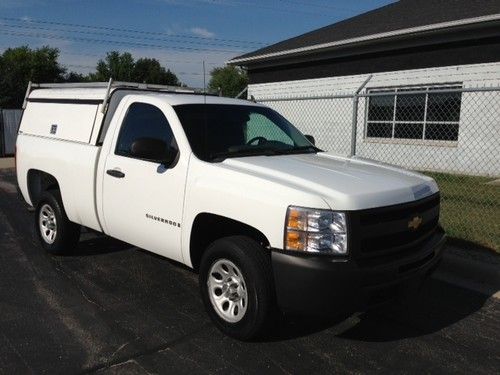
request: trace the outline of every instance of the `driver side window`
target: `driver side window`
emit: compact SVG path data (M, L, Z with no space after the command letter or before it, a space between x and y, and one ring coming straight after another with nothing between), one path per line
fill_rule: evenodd
M270 141L275 141L287 144L293 146L294 144L293 140L281 129L277 126L268 118L261 114L257 113L251 113L249 117L251 118L246 122L245 137L245 143L257 137L262 137Z
M161 110L154 105L137 102L130 105L121 127L116 147L115 154L130 157L134 157L132 150L133 143L141 139L151 139L164 142L166 147L177 149L177 145L169 123Z

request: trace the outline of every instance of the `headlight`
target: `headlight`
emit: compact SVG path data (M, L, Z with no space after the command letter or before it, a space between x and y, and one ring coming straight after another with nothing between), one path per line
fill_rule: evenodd
M311 209L291 206L287 210L285 229L284 249L288 250L318 253L326 253L342 255L347 254L347 226L345 213L326 210Z

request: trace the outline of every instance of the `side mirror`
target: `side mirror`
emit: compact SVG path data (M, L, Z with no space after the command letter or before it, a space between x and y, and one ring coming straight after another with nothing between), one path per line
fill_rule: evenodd
M139 138L132 143L131 148L131 156L136 157L142 159L153 161L161 163L165 165L170 165L174 161L176 157L178 152L175 148L170 147L169 148L165 142L159 139L151 138Z
M162 163L163 165L167 166L171 166L174 162L176 160L178 153L178 148L168 147L166 154Z
M311 144L315 145L315 138L311 135L305 135L305 137Z

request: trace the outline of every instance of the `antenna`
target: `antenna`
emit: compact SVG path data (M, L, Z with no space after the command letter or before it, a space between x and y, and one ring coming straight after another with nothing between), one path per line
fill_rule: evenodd
M206 73L205 60L203 60L203 78L204 94L204 101L206 105L206 94L207 90L206 83Z
M203 89L204 95L204 107L203 105L204 113L204 149L206 154L208 148L207 145L207 135L208 133L207 128L208 128L207 124L208 120L207 115L207 111L206 84L206 75L205 60L203 60L203 81L204 91Z

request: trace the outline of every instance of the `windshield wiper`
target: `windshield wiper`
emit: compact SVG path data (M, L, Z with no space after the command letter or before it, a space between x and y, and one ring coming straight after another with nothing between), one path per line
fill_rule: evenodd
M311 145L312 146L304 146L296 147L285 149L267 148L263 147L222 152L210 154L210 161L217 162L223 161L227 158L237 157L254 156L262 156L283 155L292 154L309 153L313 153L322 152L322 150L316 147Z
M311 145L312 146L303 146L286 149L280 150L276 150L275 154L279 155L292 154L309 153L313 153L322 152L322 150L316 147Z
M239 150L214 153L210 155L210 161L217 162L223 161L227 158L235 157L256 156L266 156L275 155L279 153L280 151L273 148L255 148L250 149L245 149Z

